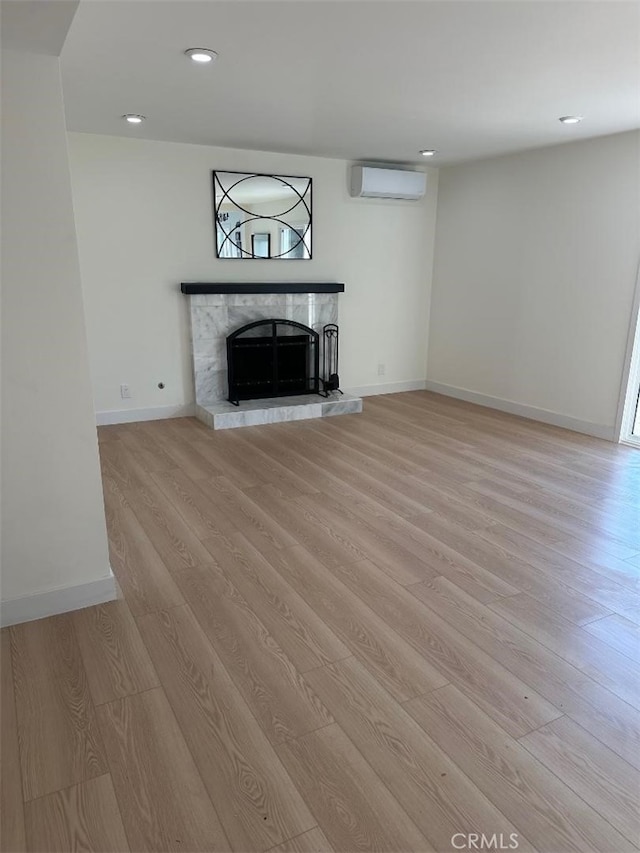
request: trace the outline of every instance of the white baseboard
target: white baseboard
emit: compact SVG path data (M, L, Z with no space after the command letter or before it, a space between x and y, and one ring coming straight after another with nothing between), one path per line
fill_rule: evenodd
M0 603L0 625L3 627L46 617L114 600L118 597L115 576L110 572L109 576L88 583L50 590L42 593L5 600Z
M343 389L346 393L351 394L357 397L370 396L420 390L426 390L426 380L408 380L382 384L350 387Z
M616 440L614 427L582 420L559 413L503 399L429 380L407 380L396 382L350 387L344 392L360 397L398 393L409 391L426 390L485 406L520 416L612 441ZM190 417L195 415L195 404L190 404L149 408L104 411L95 413L97 426L182 417Z
M153 408L148 408L117 410L112 410L96 412L96 424L99 426L163 419L194 416L195 412L195 404L185 404L183 405L165 406Z
M615 442L614 426L608 426L578 419L559 413L531 406L436 382L428 379L424 384L425 389L440 394L502 411L516 415Z

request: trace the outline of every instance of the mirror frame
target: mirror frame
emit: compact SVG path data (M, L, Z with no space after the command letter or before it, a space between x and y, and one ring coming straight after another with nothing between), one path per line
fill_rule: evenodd
M297 176L226 170L212 170L212 183L214 214L214 238L216 258L226 260L312 260L312 239L311 234L312 218L312 178L307 176ZM227 231L219 215L225 212L220 209L224 201L229 201L245 215L241 225L254 221L261 222L274 222L291 229L292 224L280 218L298 207L302 202L302 208L307 210L308 220L304 232L297 242L283 255L257 256L247 247L233 243L232 236L237 226ZM266 216L253 212L233 199L233 189L240 183L255 177L260 178L272 178L291 188L297 199L293 204L277 214ZM220 250L226 241L230 241L240 249L240 255L231 257L220 254ZM288 253L302 242L309 253L306 258L287 257ZM217 175L238 175L238 180L226 190ZM301 194L289 181L307 181L306 187ZM224 235L223 241L219 244L218 233L219 227Z

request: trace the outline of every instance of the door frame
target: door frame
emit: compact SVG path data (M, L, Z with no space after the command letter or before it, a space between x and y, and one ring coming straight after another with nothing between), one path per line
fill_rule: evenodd
M640 391L640 265L639 263L636 279L635 291L628 336L625 357L615 429L615 438L619 442L640 446L640 436L634 436L632 433L636 416L636 411L640 403L639 399Z

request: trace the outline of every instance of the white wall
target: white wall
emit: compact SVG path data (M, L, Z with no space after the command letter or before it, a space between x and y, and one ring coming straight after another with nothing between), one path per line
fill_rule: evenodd
M96 595L113 598L114 586L110 572L88 363L58 59L54 57L3 50L2 60L2 458L2 614L7 623L94 601ZM69 595L51 592L66 587Z
M429 173L427 198L419 202L353 199L348 196L349 165L345 161L74 133L69 135L72 178L96 411L104 413L129 407L135 410L189 404L194 400L186 297L179 293L180 281L344 281L347 290L340 298L340 374L344 388L425 379L426 341L438 172ZM214 254L211 169L312 176L313 180L313 260L217 260ZM131 401L120 399L120 383L131 385ZM386 363L386 376L378 377L377 364ZM156 387L163 380L165 391Z
M640 134L633 132L441 169L428 353L428 381L444 385L532 408L529 414L570 425L612 438L616 414L639 255L640 213Z

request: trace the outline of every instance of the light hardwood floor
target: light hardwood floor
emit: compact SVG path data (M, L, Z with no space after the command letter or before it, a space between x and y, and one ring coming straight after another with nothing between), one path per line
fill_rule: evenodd
M637 849L640 833L640 452L421 391L366 399L364 414L214 433L192 419L104 427L99 432L111 560L125 599L2 631L2 851L279 851L285 853L502 849L620 853Z

